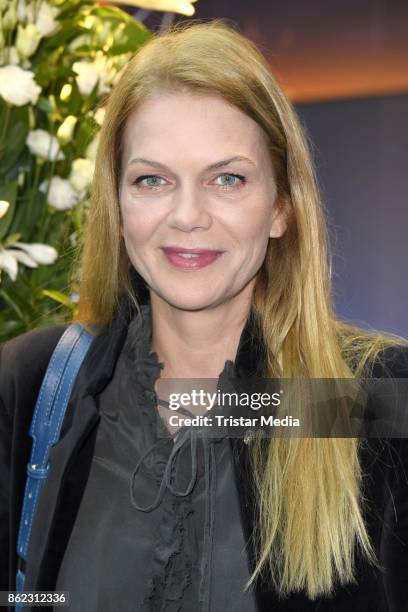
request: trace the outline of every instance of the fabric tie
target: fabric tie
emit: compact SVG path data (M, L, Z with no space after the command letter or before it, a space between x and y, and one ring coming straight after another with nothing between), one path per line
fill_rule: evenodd
M132 505L138 510L144 512L150 512L161 504L167 488L175 497L186 497L191 493L197 480L197 442L199 438L202 443L204 466L205 492L205 512L203 546L203 551L200 572L199 599L202 612L210 612L211 565L214 533L216 484L216 460L214 446L214 440L210 440L204 429L195 431L190 428L185 430L181 429L168 437L160 439L143 454L137 463L130 481L130 496ZM143 462L150 453L164 441L168 441L170 439L175 439L174 445L166 463L155 500L147 506L143 506L137 503L134 496L135 478ZM176 473L176 466L180 451L186 444L190 444L191 464L191 477L185 491L177 488L173 472ZM188 410L180 409L180 412L193 416ZM165 400L159 400L159 404L170 406Z

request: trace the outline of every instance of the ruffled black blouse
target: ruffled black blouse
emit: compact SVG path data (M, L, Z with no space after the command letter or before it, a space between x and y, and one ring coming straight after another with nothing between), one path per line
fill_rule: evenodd
M153 388L163 366L156 353L150 352L151 328L151 305L142 305L142 317L136 316L129 325L125 344L117 362L113 378L98 397L100 417L91 469L73 529L59 572L56 589L70 592L70 610L77 612L106 612L118 609L142 612L192 612L211 611L252 612L256 610L254 593L243 589L249 576L248 562L229 441L225 438L209 439L183 427L175 437L170 437L157 409L158 398ZM234 364L228 360L221 375L232 374Z

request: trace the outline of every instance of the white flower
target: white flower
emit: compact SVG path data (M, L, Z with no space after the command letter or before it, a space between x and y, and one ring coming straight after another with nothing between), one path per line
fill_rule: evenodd
M26 14L26 4L25 0L18 0L17 8L17 12L18 20L21 23L25 23L27 15Z
M99 132L97 134L90 143L87 147L85 154L88 159L94 160L96 159L97 147L98 149L100 135Z
M16 40L16 46L17 50L22 58L27 58L33 55L37 49L41 39L41 36L38 31L37 27L33 24L28 24L24 29L19 23L18 30Z
M85 45L90 45L92 41L91 36L88 34L82 34L72 39L72 40L68 45L68 49L72 52L73 52L79 47Z
M99 76L94 67L92 62L81 61L83 62L74 62L72 68L77 74L76 80L79 90L81 94L86 96L90 94L95 86L99 78Z
M18 6L18 10L19 18L22 22L30 23L34 23L35 19L35 6L33 0L19 0Z
M72 247L76 246L78 239L78 233L79 232L75 231L71 234L70 233L69 239Z
M18 66L9 65L0 68L0 96L9 103L16 106L22 106L29 103L36 104L42 88L34 81L34 72L28 70L24 70Z
M9 48L9 63L13 65L18 65L19 63L19 58L20 60L16 46L12 46L10 47ZM38 84L37 87L39 87Z
M19 55L15 46L8 46L0 51L0 64L14 65L18 65L20 63L20 59Z
M103 25L99 25L96 30L97 34L98 42L101 48L105 44L108 38L111 33L111 25L107 20ZM123 26L125 25L124 23Z
M26 19L28 23L35 23L36 26L40 34L45 37L53 35L60 27L60 23L54 18L58 16L60 10L56 7L50 5L47 1L43 0L40 5L35 6L32 2L24 5L18 6L19 14Z
M194 15L195 11L194 7L191 5L198 0L126 0L111 0L111 2L118 4L122 4L140 7L141 8L166 12L172 12L190 16Z
M43 1L40 6L37 16L36 25L41 35L47 37L55 34L58 29L60 29L60 24L55 18L60 12L58 8L54 6L49 5L47 2Z
M16 280L18 272L18 262L32 268L36 268L40 264L48 265L54 263L58 255L56 249L48 245L40 243L34 243L30 244L17 242L13 242L10 246L18 248L12 248L4 249L0 244L0 268L7 272L13 282Z
M6 271L12 280L15 281L17 276L18 271L18 267L17 260L13 255L11 250L7 250L0 246L0 269Z
M53 176L50 181L44 181L39 185L39 190L46 193L49 184L49 188L47 200L50 205L58 210L63 210L72 208L79 202L83 194L79 194L74 190L69 181L57 176Z
M28 244L26 243L16 242L12 245L18 247L24 251L38 264L49 265L55 262L58 254L55 248L51 246L45 244L39 243L34 243Z
M6 214L9 208L10 204L8 201L4 200L0 200L0 220Z
M95 111L94 115L94 119L98 125L102 126L105 114L105 108L101 107L100 107Z
M19 169L19 171L17 179L17 183L20 188L24 186L26 175L25 169L23 168L21 169Z
M75 126L78 120L78 118L72 115L68 115L58 129L57 134L58 139L62 144L66 144L72 140L72 138Z
M94 169L94 161L89 159L83 158L78 158L73 161L72 166L71 173L69 179L70 183L78 193L88 188L92 181Z
M90 95L96 84L98 83L98 95L109 92L110 90L110 86L116 74L116 70L114 67L114 62L112 58L108 58L103 55L98 55L94 62L86 61L74 62L72 68L77 74L76 80L80 93L85 96Z
M14 258L15 258L17 262L23 263L25 265L29 267L34 268L38 267L38 263L34 260L24 251L20 250L11 249L7 251L10 255L10 252Z
M51 161L60 160L66 158L60 148L57 138L53 136L46 131L41 129L37 129L29 132L26 143L32 154Z

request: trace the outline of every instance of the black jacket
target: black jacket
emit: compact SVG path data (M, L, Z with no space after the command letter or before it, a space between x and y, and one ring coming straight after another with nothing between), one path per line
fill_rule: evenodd
M26 571L26 590L54 590L59 569L86 483L91 463L99 418L97 396L113 376L116 361L125 340L128 323L134 314L127 298L123 298L118 314L105 331L95 339L79 372L67 409L59 441L50 451L51 470L41 494L33 524ZM365 486L364 493L369 509L365 518L369 533L384 570L380 572L357 557L357 583L336 588L332 596L311 601L302 593L295 593L285 599L279 599L272 585L265 582L258 583L257 596L259 610L339 612L402 612L408 608L408 452L406 439L366 439L360 454ZM15 590L15 576L17 568L16 546L26 475L32 441L28 434L35 402L51 355L67 325L59 325L23 334L1 346L0 366L0 590ZM236 481L240 497L242 520L248 544L249 563L253 565L254 555L250 541L253 521L253 508L248 467L247 447L241 441L230 439L234 451ZM255 373L263 356L263 346L255 339L249 318L241 337L235 363L237 375L248 376ZM394 347L384 355L388 367L394 377L408 377L408 350ZM374 371L375 378L386 375L379 365Z

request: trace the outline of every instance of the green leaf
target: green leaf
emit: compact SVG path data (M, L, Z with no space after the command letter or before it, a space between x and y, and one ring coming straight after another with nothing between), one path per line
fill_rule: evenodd
M85 117L80 125L75 138L75 144L78 156L84 156L86 148L90 143L92 139L98 132L100 128L93 119L88 117Z
M72 91L70 96L67 102L68 104L69 114L76 116L79 114L82 105L83 99L80 93L75 77L71 82L72 86Z
M42 297L48 297L57 302L62 304L67 307L71 309L74 307L74 304L67 295L55 290L41 290L39 294Z
M7 129L4 136L0 153L0 175L5 176L12 174L13 178L17 173L16 165L20 156L25 149L25 143L28 132L28 109L23 107L19 108L15 107L9 116L9 120L7 123L7 115L3 117L0 111L0 117L6 122L5 126ZM0 127L4 129L2 125L0 120Z
M0 199L2 200L6 200L10 202L10 204L14 204L16 199L17 193L18 184L17 181L13 181L2 185L0 187Z
M47 41L41 48L42 55L46 56L51 51L63 45L68 45L71 40L82 34L87 32L87 30L81 27L78 22L78 19L63 24L63 27L56 34L48 38Z
M37 107L44 111L44 112L49 113L53 112L53 108L51 104L48 99L42 96L41 98L40 96L38 103L37 102Z
M6 289L0 289L0 296L11 308L15 313L20 320L26 323L28 320L28 314L32 309L31 304L29 304L19 295L17 291L10 288Z
M25 143L29 129L27 122L19 121L14 123L9 132L7 150L13 152L18 151L19 153L25 145Z
M41 64L38 67L36 75L36 81L43 89L47 89L51 85L55 85L55 82L60 79L65 82L71 77L77 74L69 67L64 66L59 63L52 63L45 61Z
M118 55L134 51L147 42L151 37L149 31L139 28L136 21L133 23L128 23L123 30L119 39L112 46L109 50L109 55Z
M82 112L85 113L89 112L92 109L94 109L100 97L98 94L99 84L98 80L92 91L89 95L89 96L85 98L82 109Z
M95 15L93 16L99 17L103 20L118 21L120 22L133 20L133 18L127 13L117 7L109 7L99 6L94 8L90 11L90 15Z
M4 247L6 248L10 246L13 243L20 240L21 236L21 234L19 233L15 233L10 235L9 235L4 242Z
M16 166L19 159L25 148L25 144L29 129L28 123L21 121L14 122L9 130L7 138L7 144L4 152L3 153L1 167L1 174L5 175L12 172L10 171Z

